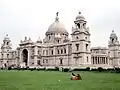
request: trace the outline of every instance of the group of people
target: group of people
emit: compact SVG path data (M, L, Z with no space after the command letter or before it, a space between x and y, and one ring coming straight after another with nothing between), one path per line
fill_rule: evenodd
M76 74L72 73L71 78L71 80L82 80L81 76L79 74L75 75Z

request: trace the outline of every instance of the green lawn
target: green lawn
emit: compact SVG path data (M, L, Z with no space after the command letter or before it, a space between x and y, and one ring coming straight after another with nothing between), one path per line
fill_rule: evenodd
M120 74L110 73L102 73L84 72L79 72L82 77L82 80L80 81L73 81L69 79L71 74L71 73L60 72L46 71L47 72L41 71L0 71L0 90L120 90ZM60 81L60 82L58 81L59 79Z

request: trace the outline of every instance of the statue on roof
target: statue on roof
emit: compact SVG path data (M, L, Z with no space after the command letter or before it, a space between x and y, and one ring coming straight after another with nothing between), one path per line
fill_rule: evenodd
M57 12L56 15L55 22L58 22L59 20L58 16L59 12Z
M56 16L58 16L59 12L58 13L57 11Z

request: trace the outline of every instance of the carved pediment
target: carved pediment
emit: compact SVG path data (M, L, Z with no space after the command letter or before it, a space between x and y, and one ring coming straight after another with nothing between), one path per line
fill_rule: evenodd
M80 31L75 31L71 34L80 34Z

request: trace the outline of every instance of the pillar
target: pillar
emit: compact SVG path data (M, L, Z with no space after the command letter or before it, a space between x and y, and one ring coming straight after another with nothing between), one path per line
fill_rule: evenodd
M93 56L93 64L95 64L95 60L94 62L95 58Z
M27 49L28 53L28 59L27 66L30 66L30 48Z
M39 47L35 46L34 51L35 52L34 55L34 66L37 66L37 58L38 52L38 48Z
M91 57L91 62L93 65L93 57Z

